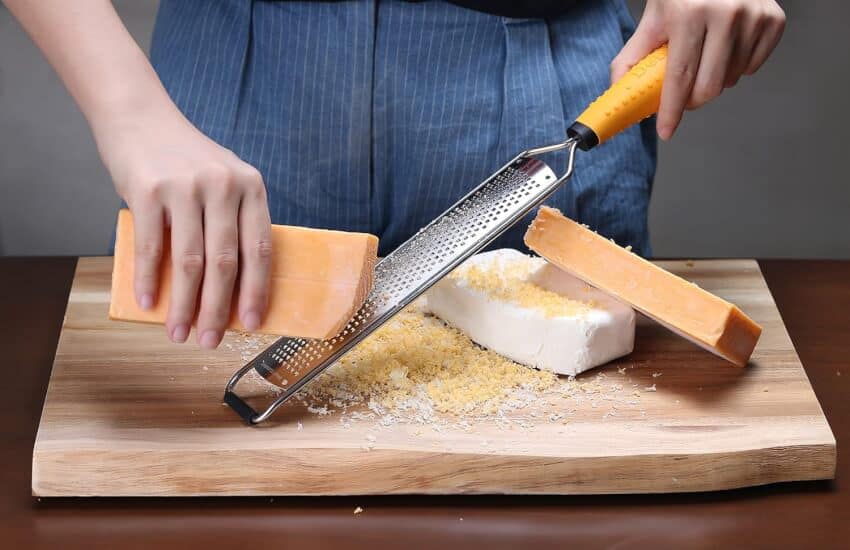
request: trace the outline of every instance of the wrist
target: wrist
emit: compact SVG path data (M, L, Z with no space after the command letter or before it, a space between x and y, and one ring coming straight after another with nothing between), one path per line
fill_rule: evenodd
M125 87L112 93L106 93L95 102L90 109L84 109L84 113L97 140L106 135L112 133L114 129L143 124L149 124L154 121L174 120L183 118L182 114L158 82L156 87L134 88Z

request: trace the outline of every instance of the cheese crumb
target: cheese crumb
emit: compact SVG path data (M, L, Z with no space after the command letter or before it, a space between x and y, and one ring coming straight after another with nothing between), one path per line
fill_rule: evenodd
M358 506L354 509L353 514L356 515L361 513L364 511L362 507Z
M312 406L308 406L308 412L319 415L319 416L323 416L331 414L331 411L329 411L327 405L320 407Z

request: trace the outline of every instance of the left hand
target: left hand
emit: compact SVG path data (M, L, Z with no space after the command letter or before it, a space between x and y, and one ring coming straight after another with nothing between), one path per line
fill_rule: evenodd
M668 43L668 61L657 122L657 130L660 137L666 140L671 137L680 123L684 110L698 108L718 96L724 88L734 86L742 75L754 73L764 62L777 44L784 30L786 20L784 12L774 0L647 0L643 15L634 34L611 64L612 82L617 80L642 58L664 43Z

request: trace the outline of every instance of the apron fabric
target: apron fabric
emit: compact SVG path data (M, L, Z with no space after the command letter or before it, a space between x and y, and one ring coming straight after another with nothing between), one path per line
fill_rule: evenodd
M242 0L161 0L151 47L151 61L175 103L200 130L257 168L264 176L273 223L368 232L380 236L380 254L388 253L522 150L564 140L566 126L609 84L609 64L635 27L623 0L582 0L562 17L547 20L504 18L437 1L415 2L376 0L329 2L273 2ZM647 225L648 205L656 159L654 131L649 123L628 130L590 152L579 152L573 178L546 203L644 256L650 253ZM520 222L492 245L525 249L522 239L527 223ZM566 166L565 155L556 153L543 159L560 175Z

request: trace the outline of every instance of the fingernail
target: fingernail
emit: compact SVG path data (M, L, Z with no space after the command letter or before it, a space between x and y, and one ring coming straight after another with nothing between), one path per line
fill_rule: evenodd
M142 294L139 300L140 307L144 310L148 310L152 308L154 304L153 302L153 298L152 294Z
M183 343L187 340L189 332L189 327L185 324L178 324L172 331L171 338L173 342L178 343Z
M657 131L660 138L665 141L671 137L672 133L672 129L668 126L660 126Z
M218 331L214 330L205 330L201 336L199 343L202 348L207 349L214 349L218 344L220 340L220 336Z
M243 315L243 325L249 330L256 330L260 325L260 317L256 312L250 311Z

